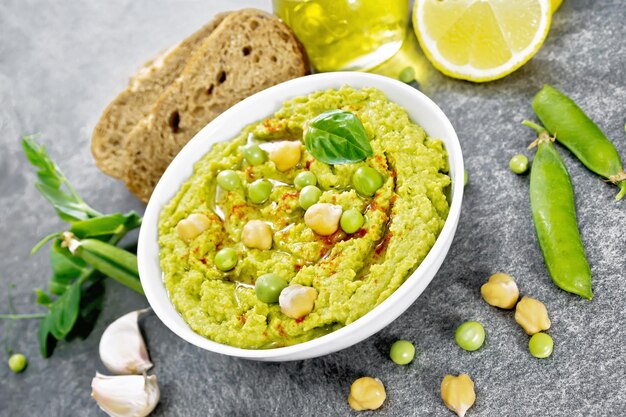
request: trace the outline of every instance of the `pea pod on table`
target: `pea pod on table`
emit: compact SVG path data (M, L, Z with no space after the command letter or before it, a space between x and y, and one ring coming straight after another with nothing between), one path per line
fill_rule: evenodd
M616 200L621 200L626 194L626 174L623 169L621 159L614 146L593 121L577 106L575 102L560 91L548 85L544 86L535 96L532 103L533 110L547 130L556 137L557 141L566 147L590 170L600 175L619 187L621 191L616 195Z
M545 130L530 122L523 123L538 130L537 152L532 165L530 177L530 197L532 216L538 239L548 271L556 285L563 290L589 299L593 296L591 286L591 273L577 224L573 189L568 172L554 145L553 140Z

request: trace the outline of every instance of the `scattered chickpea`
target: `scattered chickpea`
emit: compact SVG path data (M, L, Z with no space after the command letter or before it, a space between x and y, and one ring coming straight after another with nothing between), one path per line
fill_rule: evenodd
M338 230L340 219L342 214L342 210L341 206L325 203L315 203L306 210L304 217L305 224L316 233L323 236L331 235Z
M273 239L273 235L271 227L265 222L258 220L250 220L243 228L241 235L241 239L244 245L249 248L254 248L263 250L267 250L271 248Z
M456 413L459 417L463 417L469 408L472 407L475 401L476 397L474 389L474 383L471 379L468 374L463 373L458 376L446 375L442 381L441 386L441 397L447 407L452 411Z
M502 273L497 273L490 276L488 282L482 285L481 292L483 299L490 305L504 309L513 309L519 298L519 290L515 281L510 275Z
M279 142L276 142L269 152L269 158L276 166L279 171L285 171L296 166L300 160L301 156L301 143L298 141L283 141Z
M353 382L351 386L350 393L348 397L348 401L351 408L358 411L367 410L374 410L380 408L386 399L386 392L383 384L379 379L370 377L361 377Z
M176 227L176 230L179 236L186 242L188 242L192 240L209 228L210 224L210 219L206 215L197 213L191 214L185 219L179 221Z
M316 289L312 287L303 286L299 284L293 284L283 289L280 294L279 299L279 303L282 313L291 318L296 319L306 316L313 310L318 293Z
M515 313L515 319L520 326L525 330L528 335L532 335L539 332L550 328L551 324L546 307L542 302L532 298L524 296L517 305Z

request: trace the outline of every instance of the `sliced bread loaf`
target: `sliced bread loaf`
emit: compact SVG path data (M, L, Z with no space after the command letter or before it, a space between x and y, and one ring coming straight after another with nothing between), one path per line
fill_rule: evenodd
M172 48L167 50L152 60L145 63L130 80L128 87L107 106L93 132L91 148L96 164L102 171L111 176L121 179L125 173L126 147L126 138L134 126L147 115L158 98L171 83L179 76L193 52L203 40L207 38L229 13L225 13L216 16L213 20Z
M142 200L147 201L162 174L180 149L206 124L231 106L254 93L281 82L307 74L309 67L303 48L289 28L279 19L263 11L252 9L244 9L228 15L219 26L197 49L178 79L174 81L160 97L148 116L135 126L128 137L127 146L127 160L125 182L130 191Z

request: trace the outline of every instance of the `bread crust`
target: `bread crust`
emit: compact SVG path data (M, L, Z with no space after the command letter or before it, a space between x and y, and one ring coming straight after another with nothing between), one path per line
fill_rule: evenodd
M147 201L165 169L184 145L204 126L225 110L248 96L278 83L307 74L310 68L304 49L290 29L279 19L265 12L254 9L244 9L229 14L222 22L201 44L195 51L180 75L160 96L148 115L136 125L128 136L126 144L126 171L124 180L129 190L143 201Z
M178 44L145 63L129 80L128 87L117 96L105 109L93 131L91 145L91 150L96 164L100 170L109 175L119 179L123 179L126 169L126 143L127 137L130 132L140 120L147 116L157 99L174 80L180 75L193 52L222 22L229 13L223 13L218 15L210 22L186 38Z

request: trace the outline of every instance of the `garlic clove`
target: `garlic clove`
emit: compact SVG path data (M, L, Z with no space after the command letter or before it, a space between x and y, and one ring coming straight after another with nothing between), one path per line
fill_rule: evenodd
M149 358L145 343L138 326L138 319L141 314L149 310L147 309L130 312L121 317L109 325L102 335L99 346L99 352L101 360L105 366L111 373L119 375L142 374L153 366Z
M108 376L97 373L92 382L92 396L96 401L99 407L111 417L145 417L153 411L159 401L160 395L156 376L134 375Z

